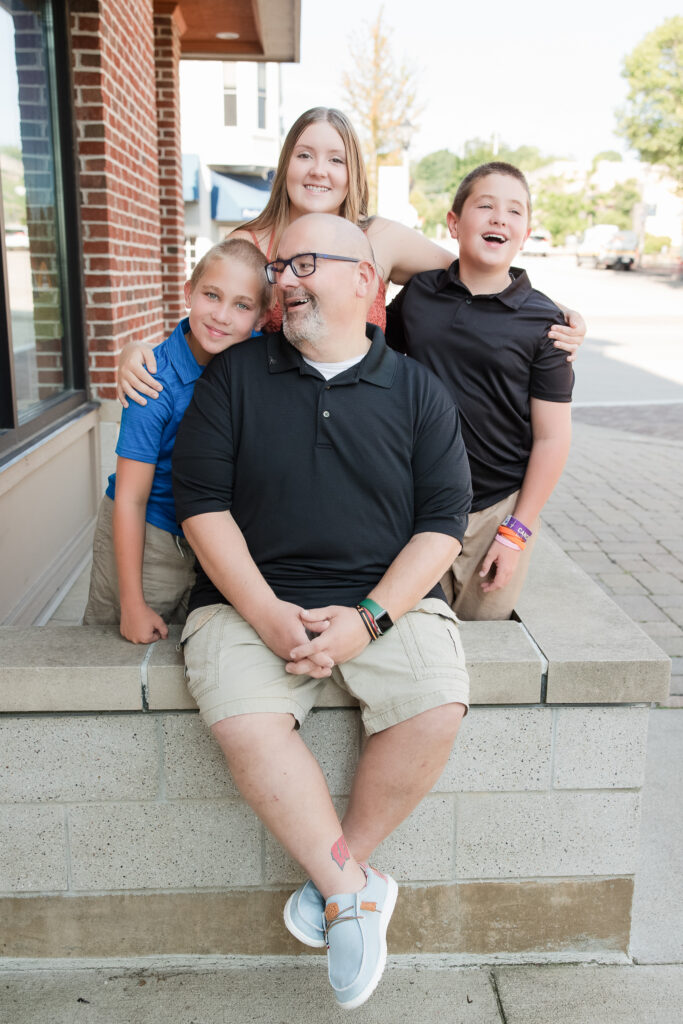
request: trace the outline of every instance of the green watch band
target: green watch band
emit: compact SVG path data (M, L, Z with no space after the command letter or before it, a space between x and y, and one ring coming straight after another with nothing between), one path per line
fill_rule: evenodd
M388 612L384 609L376 602L368 597L359 602L360 606L365 608L372 614L381 636L395 625Z

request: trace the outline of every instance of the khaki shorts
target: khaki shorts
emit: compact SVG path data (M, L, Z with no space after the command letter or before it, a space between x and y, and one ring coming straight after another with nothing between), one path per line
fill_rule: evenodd
M190 592L195 580L194 554L187 541L146 522L142 575L143 592L146 603L169 623L185 623ZM85 625L100 624L120 624L121 614L118 581L113 535L113 501L105 494L100 505L93 546L93 559L88 600L83 621Z
M509 619L522 589L528 571L531 554L541 526L540 518L529 525L532 535L519 557L516 571L509 583L502 589L486 593L481 588L482 580L479 575L481 564L495 538L498 526L508 514L512 514L519 492L515 492L492 506L470 514L461 554L441 581L447 600L458 617L463 621L482 620L504 620Z
M469 706L469 681L456 617L442 600L432 598L421 601L377 641L369 644L355 659L333 668L331 678L359 700L366 733L377 733L432 708L455 702ZM188 687L208 727L230 716L255 713L292 713L299 726L313 706L319 691L327 681L286 673L285 662L265 645L254 629L231 606L216 604L196 609L189 616L181 639L184 649Z

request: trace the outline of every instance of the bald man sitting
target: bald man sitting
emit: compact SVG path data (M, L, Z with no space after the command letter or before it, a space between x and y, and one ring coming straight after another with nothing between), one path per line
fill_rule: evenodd
M441 383L427 369L387 348L381 330L365 322L378 282L369 242L361 230L340 217L314 214L297 218L283 234L276 259L266 269L283 309L283 332L252 339L216 356L200 379L177 437L173 460L177 516L199 560L198 574L182 639L190 691L224 753L239 792L311 879L287 900L284 923L299 940L311 946L328 946L329 977L339 1004L349 1009L363 1004L378 984L386 961L386 930L398 894L395 880L366 864L375 848L413 810L441 774L468 703L468 680L457 624L438 583L460 550L471 497L470 476L456 409ZM368 739L359 761L346 813L340 823L320 767L297 732L328 676L357 697Z

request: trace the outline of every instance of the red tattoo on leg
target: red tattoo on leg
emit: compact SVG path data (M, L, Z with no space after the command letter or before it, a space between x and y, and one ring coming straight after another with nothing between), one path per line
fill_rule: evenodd
M342 872L345 864L350 858L350 853L345 839L342 834L337 841L331 846L331 853L332 859L336 862Z

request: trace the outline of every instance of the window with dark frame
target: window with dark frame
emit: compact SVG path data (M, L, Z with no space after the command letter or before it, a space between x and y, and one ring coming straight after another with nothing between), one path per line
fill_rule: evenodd
M0 250L2 274L0 280L0 462L86 401L78 232L72 229L78 223L75 178L71 156L70 69L66 5L56 0L0 0L0 93L3 98L0 119Z

